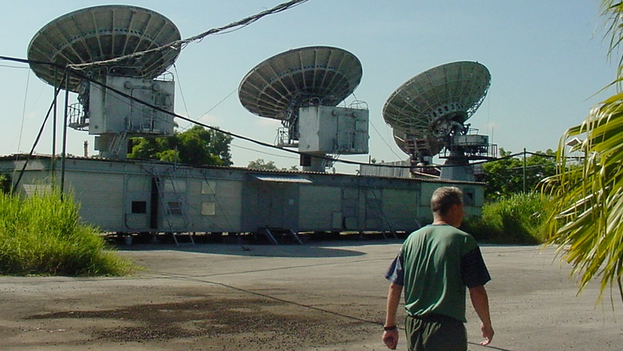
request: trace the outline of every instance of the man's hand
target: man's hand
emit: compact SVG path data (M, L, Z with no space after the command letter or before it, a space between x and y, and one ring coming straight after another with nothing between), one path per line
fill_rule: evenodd
M482 322L481 327L482 334L485 339L479 345L488 345L491 341L493 337L494 333L492 326L489 310L488 296L486 290L484 286L477 286L469 289L470 295L473 306L481 321Z
M388 330L390 331L385 331L383 334L382 339L384 343L389 349L394 350L396 349L398 342L398 337L399 335L398 330Z
M481 343L480 341L480 345L486 346L490 343L493 337L494 333L494 331L491 325L486 326L483 322L481 325L482 336L485 338Z

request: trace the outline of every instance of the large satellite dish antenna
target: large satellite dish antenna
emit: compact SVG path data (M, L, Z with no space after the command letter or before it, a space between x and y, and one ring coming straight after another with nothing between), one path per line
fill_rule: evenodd
M363 73L362 66L358 58L348 51L339 48L323 46L315 46L289 50L267 59L252 69L243 79L239 87L239 98L243 106L252 113L262 117L281 120L284 127L280 132L278 145L304 148L300 151L320 154L327 153L358 153L367 152L367 138L368 112L365 108L365 115L354 111L339 111L335 109L322 109L313 107L335 107L351 94L360 83ZM334 144L342 144L332 151L320 146L301 145L307 143L306 139L312 131L299 130L300 125L304 130L311 122L301 122L298 118L302 115L309 117L314 114L316 119L329 120L318 115L328 113L335 116L347 114L351 117L356 114L358 118L365 117L365 121L360 119L356 122L360 133L364 132L361 126L365 123L365 138L360 134L356 139L365 139L365 147L360 144L361 140L346 142L338 136L333 136ZM335 128L344 129L344 123L336 121ZM310 166L312 170L325 170L320 165ZM309 143L322 144L325 142L316 140ZM294 142L302 139L300 145ZM351 145L349 150L343 144ZM345 118L339 120L344 121L349 119Z
M384 120L393 128L394 138L398 146L409 155L414 164L426 164L443 149L449 153L445 155L451 163L464 167L470 158L481 157L488 147L488 140L485 136L469 134L469 125L464 124L478 108L484 99L490 85L491 75L485 66L477 62L463 61L440 65L417 75L406 82L393 92L387 100L383 109ZM450 178L470 178L470 174L451 174Z
M28 47L28 59L35 74L50 85L57 86L61 83L67 66L80 65L81 75L70 75L67 90L78 93L78 101L82 108L70 108L69 126L78 130L87 130L96 137L95 147L103 158L126 158L128 138L135 136L171 135L173 131L173 117L167 114L125 97L105 87L110 87L165 110L173 111L174 81L158 79L174 62L179 54L179 46L169 45L181 39L179 30L169 19L151 10L134 6L108 5L81 9L62 16L50 22L35 34ZM92 80L100 84L91 84Z
M363 74L362 66L358 58L348 51L334 47L317 46L294 49L278 54L264 61L252 69L243 79L239 87L239 98L243 106L252 113L259 116L281 120L285 127L289 127L289 141L298 140L298 109L303 106L313 105L336 106L352 93L360 82Z
M180 39L180 33L176 26L167 18L151 10L133 6L117 5L108 5L81 9L62 16L50 22L35 34L28 47L28 57L29 61L52 62L61 68L71 64L83 64L112 59L166 45ZM162 50L154 51L132 58L87 70L87 74L94 76L109 74L146 78L156 78L173 64L179 54L179 48L172 47ZM62 80L63 72L51 65L32 63L30 65L36 75L49 84L55 86ZM81 79L72 76L68 86L71 91L77 92Z

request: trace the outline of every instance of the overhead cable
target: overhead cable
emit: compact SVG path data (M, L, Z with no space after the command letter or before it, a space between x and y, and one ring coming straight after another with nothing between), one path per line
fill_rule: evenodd
M142 56L146 54L168 50L183 50L186 46L192 42L199 42L206 37L210 35L218 34L224 31L247 26L266 16L282 12L296 6L308 1L310 0L293 0L278 5L272 8L240 20L221 27L211 29L207 31L189 38L175 41L159 47L122 56L111 59L93 62L76 64L68 64L68 67L78 70L89 68L96 66L107 65L129 59Z
M362 165L375 167L396 168L410 169L414 167L410 165L405 166L399 165L368 163L339 159L333 157L310 154L278 146L257 140L212 126L203 123L161 108L157 106L148 103L114 88L97 81L77 71L71 72L82 79L87 80L94 84L99 85L126 98L144 105L161 112L208 129L220 132L229 136L240 139L262 146L283 151L294 154L315 157L334 162L361 166ZM500 158L471 163L472 165L492 162L523 155L522 152ZM26 63L33 62L26 59L15 58L3 56L0 56L0 60L5 60ZM418 166L418 168L433 168L454 167L454 165L426 165L422 166ZM34 63L57 66L55 63L35 61ZM540 157L545 155L538 154Z

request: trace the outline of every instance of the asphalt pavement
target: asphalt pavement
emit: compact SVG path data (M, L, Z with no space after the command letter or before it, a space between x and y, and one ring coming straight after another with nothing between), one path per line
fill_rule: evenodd
M206 244L191 246L153 245L122 246L118 253L144 267L138 274L122 278L22 277L0 277L0 349L5 350L276 350L385 350L380 340L387 286L383 273L400 248L400 240L382 240L338 241L276 246L264 245ZM495 337L489 347L480 346L479 321L468 303L468 327L469 350L621 350L623 337L623 305L617 291L608 291L598 303L599 283L593 281L579 296L576 282L569 275L571 266L560 262L553 249L543 249L537 246L483 246L482 251L493 279L488 286ZM407 350L402 339L397 350Z

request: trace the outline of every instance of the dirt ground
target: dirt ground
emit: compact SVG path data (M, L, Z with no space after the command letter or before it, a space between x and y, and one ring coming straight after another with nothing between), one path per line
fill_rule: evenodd
M120 247L120 254L131 259L145 268L140 274L122 278L0 277L0 350L251 350L385 350L380 340L387 284L382 275L399 248L398 240L363 241L314 243L288 246L212 244L188 246L149 245ZM533 246L483 246L483 254L494 279L487 285L496 335L490 348L479 346L479 323L473 311L468 312L469 350L620 350L623 337L623 304L615 295L613 311L608 294L602 303L596 304L598 285L593 283L578 297L574 282L569 279L569 267L556 261L553 249L542 251ZM402 339L397 350L407 350Z

